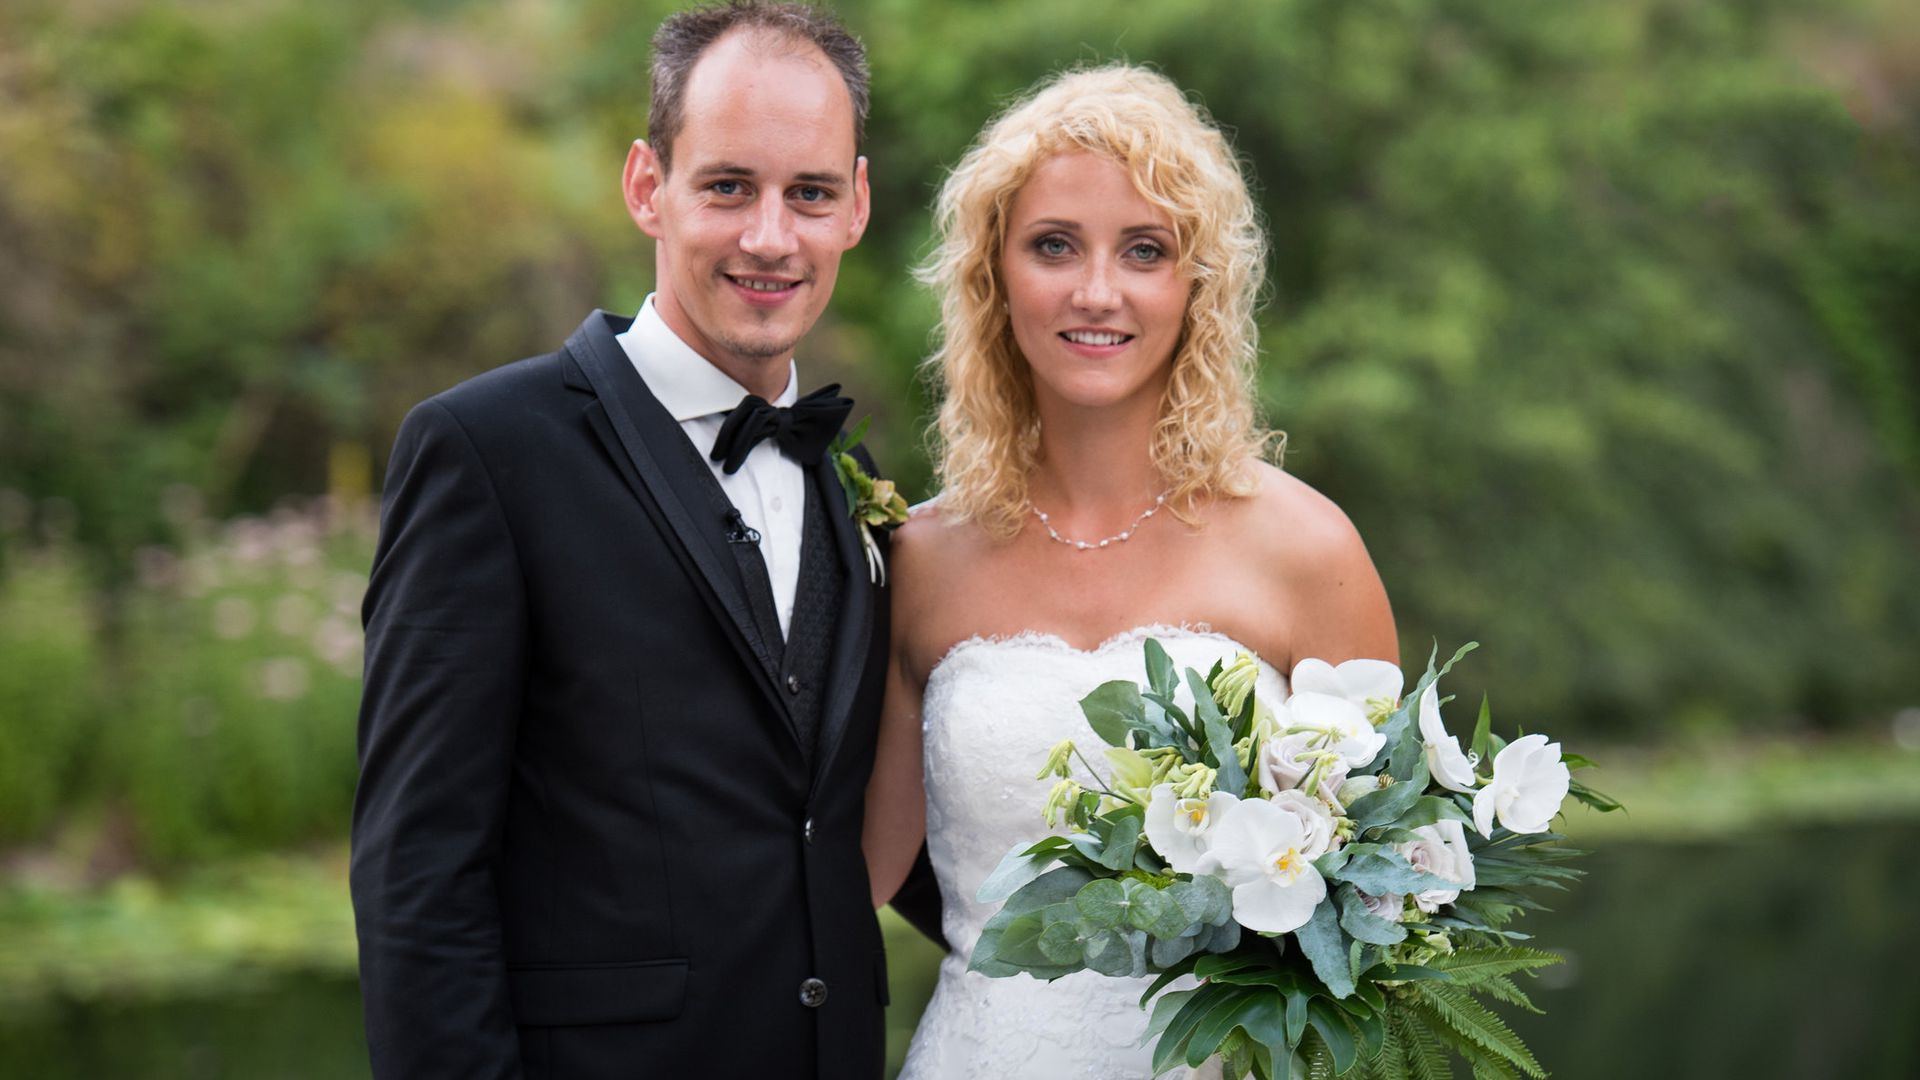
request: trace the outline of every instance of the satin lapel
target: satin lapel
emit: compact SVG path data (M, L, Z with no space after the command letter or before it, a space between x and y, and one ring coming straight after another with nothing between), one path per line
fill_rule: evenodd
M863 546L829 453L816 468L816 482L823 492L839 555L846 572L846 585L836 626L830 664L829 692L824 701L815 774L816 782L828 773L850 720L850 712L858 689L873 630L873 606L877 592L869 571Z
M708 587L724 623L736 631L732 636L747 663L759 673L761 688L783 718L790 733L794 731L789 700L779 692L777 663L754 617L746 595L717 534L718 524L706 528L690 509L704 505L697 482L704 478L687 474L687 455L670 440L685 440L684 432L652 395L613 336L604 312L595 311L566 344L597 399L586 408L586 418L637 492L655 503Z

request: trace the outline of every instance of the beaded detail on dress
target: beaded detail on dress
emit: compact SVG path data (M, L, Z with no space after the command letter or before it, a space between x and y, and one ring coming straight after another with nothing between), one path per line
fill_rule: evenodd
M1030 632L1008 637L972 638L955 645L930 673L922 706L929 852L942 893L944 933L955 950L942 961L936 988L914 1036L901 1080L986 1080L1082 1077L1104 1080L1150 1080L1150 1049L1139 1044L1149 1015L1137 1003L1149 980L1118 979L1082 971L1047 984L1026 975L993 979L965 970L982 927L1000 905L974 902L977 886L1016 842L1036 840L1046 831L1040 812L1054 778L1033 779L1051 746L1071 738L1098 764L1098 740L1088 727L1077 702L1100 683L1120 678L1144 683L1143 642L1156 637L1178 666L1208 671L1216 660L1229 659L1244 647L1223 635L1192 627L1145 626L1114 636L1091 650L1076 649L1055 635ZM1284 700L1285 681L1264 663L1257 690L1268 701ZM1197 1070L1170 1070L1168 1077L1217 1077L1216 1064Z

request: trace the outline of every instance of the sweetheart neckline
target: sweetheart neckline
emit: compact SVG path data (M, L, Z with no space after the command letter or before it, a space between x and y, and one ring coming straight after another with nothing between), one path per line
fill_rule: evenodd
M1207 623L1187 624L1148 623L1120 631L1087 648L1074 645L1059 634L1048 631L1024 630L1011 634L976 634L954 643L929 670L925 685L930 689L940 673L955 656L972 649L1006 645L1031 644L1045 646L1057 652L1086 657L1101 656L1123 645L1139 645L1148 637L1159 638L1173 636L1217 640L1235 649L1252 653L1260 665L1284 678L1284 674L1247 646L1228 635L1214 630Z

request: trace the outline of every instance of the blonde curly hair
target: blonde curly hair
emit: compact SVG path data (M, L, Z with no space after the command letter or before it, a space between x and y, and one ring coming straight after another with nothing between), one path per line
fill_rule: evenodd
M1285 440L1261 426L1255 414L1253 383L1258 348L1254 313L1264 281L1265 238L1238 162L1219 128L1166 77L1138 66L1111 65L1062 73L1011 105L987 127L948 177L936 202L937 248L916 273L941 299L937 347L924 365L940 403L932 447L944 510L1003 539L1019 531L1039 446L1039 426L1030 371L1014 340L999 270L1011 204L1036 167L1057 154L1084 151L1107 157L1124 167L1141 195L1172 218L1177 246L1177 270L1193 283L1150 450L1176 514L1194 524L1193 505L1204 495L1250 495L1257 481L1245 466Z

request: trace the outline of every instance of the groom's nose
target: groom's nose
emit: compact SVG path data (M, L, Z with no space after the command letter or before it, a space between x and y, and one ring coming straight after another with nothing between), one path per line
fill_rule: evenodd
M765 260L779 260L797 252L797 236L793 226L791 210L779 198L763 198L755 205L747 225L740 238L740 247L745 252Z

